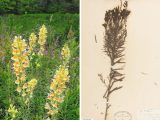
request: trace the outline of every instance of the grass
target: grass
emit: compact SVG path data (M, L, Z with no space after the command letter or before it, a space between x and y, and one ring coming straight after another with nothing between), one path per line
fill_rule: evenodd
M33 14L19 15L21 16L14 15L0 16L0 119L5 120L9 120L6 116L6 112L12 100L17 107L20 103L16 90L15 80L15 76L12 69L11 52L11 41L15 35L22 35L26 40L32 31L37 33L41 25L45 24L48 30L48 36L47 41L46 48L48 52L44 57L40 59L41 66L37 68L35 63L32 68L27 69L27 73L29 78L34 77L38 80L38 84L35 89L33 98L30 105L30 112L27 120L43 120L46 116L46 112L44 106L46 102L46 98L49 91L49 87L56 70L61 63L60 53L61 49L66 42L68 43L71 51L71 58L69 67L70 75L70 81L67 85L67 90L65 100L61 105L60 110L56 118L58 120L79 120L79 14L61 14L57 13L53 14ZM68 40L67 35L70 28L72 28L74 35L73 39ZM23 117L18 119L23 120Z

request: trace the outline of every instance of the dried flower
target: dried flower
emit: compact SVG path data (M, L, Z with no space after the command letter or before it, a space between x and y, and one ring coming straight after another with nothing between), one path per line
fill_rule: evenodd
M41 25L43 26L40 28L39 34L39 38L38 42L40 45L40 49L39 54L42 55L43 55L43 53L45 49L45 47L44 49L46 41L47 35L47 30L45 25Z
M111 62L111 66L109 75L107 79L103 79L103 75L101 74L97 75L99 76L102 83L105 84L106 88L106 90L103 96L103 97L106 101L106 105L105 114L104 120L108 120L108 113L109 109L111 106L110 101L110 97L112 93L122 88L123 86L121 85L117 86L116 84L117 82L121 82L123 81L125 77L123 73L122 72L124 63L125 63L123 56L126 54L124 54L125 48L125 44L127 33L126 22L127 24L127 17L129 16L130 12L127 8L128 3L126 0L123 5L122 3L121 6L115 7L114 9L106 11L105 18L105 22L103 25L105 29L104 44L104 51L108 56L109 57Z

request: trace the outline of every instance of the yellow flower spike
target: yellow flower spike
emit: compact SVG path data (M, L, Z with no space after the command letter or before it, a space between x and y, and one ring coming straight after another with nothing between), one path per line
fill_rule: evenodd
M48 109L48 108L46 105L45 108L46 109L48 110L48 114L52 116L55 116L53 115L57 114L59 106L64 100L64 93L66 86L66 82L68 82L69 78L69 72L67 64L69 60L70 56L70 51L67 45L66 44L63 48L61 53L64 61L63 62L65 61L65 64L64 65L60 65L58 69L55 74L50 86L50 92L47 98L47 105L48 105L52 106L50 108L52 109Z
M32 79L22 87L25 89L27 90L25 90L28 95L32 96L32 93L34 89L37 84L37 80L36 79Z
M26 49L27 51L27 45L25 41L26 40L23 40L21 36L15 36L15 37L12 44L12 53L13 55L11 59L13 60L13 66L15 73L17 77L20 77L20 74L25 73L25 68L29 66L29 60L27 54L28 56Z
M25 96L30 95L31 95L31 94L33 90L34 85L30 87L29 85L29 88L28 88L28 82L27 84L26 82L25 84L26 78L26 68L29 67L29 52L27 51L28 47L26 41L25 43L25 39L24 41L21 36L16 36L13 41L12 46L12 53L13 55L11 59L13 60L13 69L15 73L17 78L15 82L18 86L16 90L19 93L21 93L21 96L24 97L25 97L25 100L26 104L29 100L29 98ZM27 88L30 90L27 94L25 90L27 89ZM29 83L30 84L30 81Z
M8 110L7 110L10 115L11 115L12 119L14 119L15 118L17 113L18 113L18 111L13 104L10 104L10 106Z
M29 51L32 52L33 50L36 45L37 35L36 37L35 33L31 33L30 37L29 38L29 48L30 46Z
M23 40L21 36L16 37L18 36L15 36L14 41L12 45L12 47L14 50L13 51L13 55L15 50L15 54L18 54L22 51L26 50L27 45L24 39Z
M30 79L32 80L28 82L28 86L32 88L36 86L37 82L37 80L35 79Z
M63 59L65 60L69 60L70 56L70 50L67 44L66 43L62 49L62 50L61 54Z
M45 51L44 47L46 42L47 34L47 29L45 25L41 25L43 26L40 28L39 34L39 38L38 43L40 44L40 48L39 55L43 55L44 49Z

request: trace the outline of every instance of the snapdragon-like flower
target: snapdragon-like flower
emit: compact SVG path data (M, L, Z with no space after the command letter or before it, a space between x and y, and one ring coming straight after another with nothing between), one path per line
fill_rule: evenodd
M37 35L36 37L35 33L31 33L30 37L29 38L29 49L30 53L33 52L34 49L36 45Z
M23 85L22 90L23 88L22 96L25 97L32 97L33 91L34 90L36 85L37 85L37 80L35 79L31 79L31 80Z
M18 85L17 90L19 92L21 92L22 86L22 85L24 82L26 78L25 70L28 66L29 68L29 60L28 56L27 45L25 41L26 40L23 40L21 36L16 37L18 36L16 36L13 41L12 48L12 53L13 55L11 59L13 60L13 69L16 75L16 79L17 78L15 82Z
M26 92L30 94L32 94L33 91L37 83L37 80L35 79L31 79L33 80L30 80L27 84Z
M42 55L43 55L44 49L45 51L45 46L47 35L47 29L45 25L41 25L43 26L40 28L39 34L39 38L38 42L40 46L40 49L39 54Z
M63 49L62 47L62 52L61 52L63 59L63 65L60 65L58 69L55 74L50 86L50 92L47 98L47 102L45 106L45 109L49 110L48 111L47 113L52 116L53 116L58 113L58 109L60 104L63 102L65 94L64 95L66 88L66 82L70 81L69 80L69 76L70 78L69 74L68 65L67 65L70 55L70 51L67 45L64 45ZM65 61L67 62L64 63L64 62Z
M62 49L61 54L64 61L69 61L70 55L70 50L67 44L66 43Z
M8 110L7 110L11 117L11 120L12 120L17 116L15 115L19 112L18 111L13 104L10 104L10 106Z
M50 86L50 93L47 98L50 101L46 104L45 108L49 110L48 113L48 114L53 115L57 113L58 112L58 108L59 104L63 102L64 96L64 94L63 94L66 88L66 82L68 82L69 78L69 73L68 68L67 68L64 66L60 66L58 70L57 70L55 75Z

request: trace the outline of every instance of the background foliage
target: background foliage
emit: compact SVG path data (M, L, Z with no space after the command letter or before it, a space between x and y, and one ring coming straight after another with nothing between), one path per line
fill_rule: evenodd
M65 12L72 13L78 13L79 11L79 0L0 0L0 14L6 14L10 13L16 14L33 13L47 13L60 12L67 13Z

